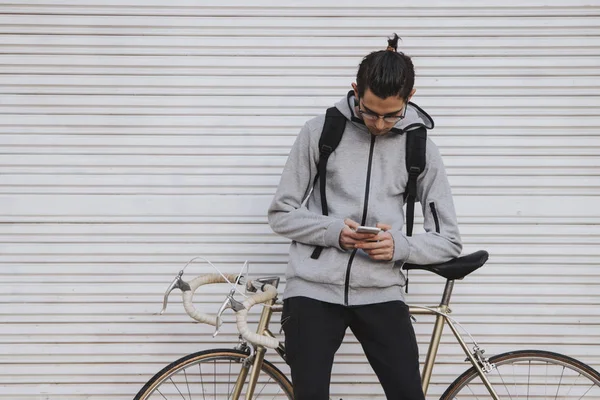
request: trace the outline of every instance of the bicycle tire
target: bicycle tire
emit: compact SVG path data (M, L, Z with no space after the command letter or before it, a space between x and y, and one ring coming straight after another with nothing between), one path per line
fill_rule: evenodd
M197 398L204 399L208 390L214 390L213 396L209 396L210 399L224 398L229 399L239 372L232 373L231 367L235 365L241 367L243 361L250 356L247 352L230 349L210 349L185 356L168 365L152 377L135 396L133 400L153 400L158 399L163 400ZM278 368L268 361L264 359L259 378L253 398L259 398L264 393L265 398L274 399L293 399L293 391L291 382ZM212 381L209 376L205 379L202 370L202 363L208 364L208 369L212 367L214 371ZM199 384L201 388L201 396L192 397L191 387L196 388ZM223 379L223 374L228 370L230 378L228 382ZM265 394L264 391L268 384L270 390ZM245 391L240 398L245 399ZM217 361L219 361L219 369L217 372ZM277 387L279 392L272 393ZM265 383L265 377L269 378ZM179 375L175 380L172 378ZM192 366L195 371L191 370Z
M548 393L552 399L600 399L600 373L591 367L574 358L553 352L534 350L524 350L504 353L490 358L489 362L495 365L494 369L486 375L499 397L511 399L524 398L526 393L526 399L541 397L542 387L544 388L544 398ZM490 398L489 393L483 384L475 368L471 367L461 375L449 386L440 399L445 400L459 398ZM503 368L512 364L512 373L516 375L516 371L527 372L527 376L516 376L510 383L500 371L500 367L505 371L511 372L508 368ZM558 388L548 391L548 371L552 372L550 384L558 384ZM535 371L546 372L545 381L541 380L539 373L532 374L532 364Z

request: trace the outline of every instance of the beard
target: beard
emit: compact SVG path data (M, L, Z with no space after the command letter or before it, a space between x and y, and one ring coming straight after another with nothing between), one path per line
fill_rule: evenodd
M391 128L384 128L380 130L379 130L375 128L367 127L367 128L372 135L377 136L382 136L386 134L391 131Z

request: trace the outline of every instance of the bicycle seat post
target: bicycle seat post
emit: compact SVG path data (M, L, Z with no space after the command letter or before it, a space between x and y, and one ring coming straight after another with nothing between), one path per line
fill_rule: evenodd
M445 317L438 314L436 318L430 341L430 343L424 367L422 373L422 387L424 393L426 396L432 372L439 346L445 322ZM448 307L451 297L454 285L454 280L447 279L446 283L440 304L439 309L442 313L446 313L450 312Z
M447 306L449 305L455 281L453 280L447 280L446 283L442 297L441 301L440 306Z

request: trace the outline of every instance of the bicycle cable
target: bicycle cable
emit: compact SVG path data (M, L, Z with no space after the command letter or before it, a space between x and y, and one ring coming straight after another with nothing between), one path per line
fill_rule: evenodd
M462 326L462 324L452 317L435 309L425 306L414 306L416 307L428 310L436 314L444 316L453 323L459 326L462 331L468 335L472 342L474 346L479 347L478 343L476 341L472 335Z
M225 280L228 285L230 285L233 290L241 295L246 299L250 297L238 289L240 279L242 278L242 273L246 267L246 275L249 276L249 266L248 259L244 262L237 277L236 283L232 283L211 261L202 256L197 256L189 260L186 264L182 270L183 273L187 267L196 260L200 259L208 263L212 268L216 270L221 277ZM262 303L258 303L262 306L272 308L273 306Z

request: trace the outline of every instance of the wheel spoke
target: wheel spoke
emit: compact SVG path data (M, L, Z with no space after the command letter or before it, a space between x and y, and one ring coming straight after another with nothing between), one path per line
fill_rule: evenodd
M565 370L565 369L564 365L561 374L561 376L559 380L559 383L557 389L556 394L554 399L556 400L558 397L558 395L564 374Z
M255 397L255 399L259 397L262 393L266 387L268 383L272 382L272 378L270 376L268 380L264 385L263 385L261 389ZM272 398L275 398L277 394L277 392L274 397ZM280 388L279 388L280 390L282 389Z
M232 392L230 390L231 379L230 379L228 379L228 386L227 391L228 395L227 399L229 400ZM228 376L231 378L231 372L232 362L230 360L229 364L229 367Z
M547 395L547 391L548 373L548 367L549 363L547 362L546 361L546 365L545 382L544 394L544 398L545 400Z
M169 400L162 394L164 393L160 392L161 391L157 389L158 393L166 400Z
M177 385L172 379L173 378L169 378L169 380L173 385L183 400L185 400L185 398L181 391L180 391L178 386Z
M587 395L588 392L595 386L597 385L593 384L588 389L578 400L580 400Z
M581 373L579 374L578 375L573 383L569 389L569 390L566 395L565 397L569 397L568 396L575 385L579 379L582 375Z
M528 377L527 394L527 400L529 400L530 387L531 371L531 360L529 360L528 373Z
M200 373L201 382L202 388L204 387L203 376L202 370L202 366L201 363L198 363L198 365ZM206 400L204 390L202 391L203 397L203 399Z
M478 400L479 400L478 396L474 393L470 386L471 385L467 385L467 387L476 398Z
M491 361L495 366L495 371L486 375L490 383L500 397L506 400L540 400L544 398L551 400L574 400L599 399L600 393L600 374L592 368L580 362L569 357L554 353L539 351L517 351L493 357ZM450 386L442 400L453 399L489 399L487 388L483 382L476 368L472 367L469 371L458 379ZM511 383L510 373L513 379Z
M214 390L213 392L216 399L217 390L216 389L216 379L217 381L216 374L216 360L217 359L213 360L213 378L214 376L213 382Z
M233 392L237 386L238 385L234 385L231 389L231 391L229 390L230 382L228 384L228 395L227 399L229 400L232 396ZM230 362L230 370L231 368L232 362ZM237 380L236 378L236 382L237 384ZM242 367L243 369L243 366Z
M512 400L512 395L511 397L510 392L503 378L501 373L500 373L499 369L496 369L497 372L501 380L504 387L505 388L510 399Z
M512 366L513 371L514 389L514 393L517 399L519 398L518 393L517 386L517 382L515 370L515 364L516 364L515 362Z
M186 370L184 369L183 371L184 373L186 384L188 390L189 400L193 400L192 399L191 393L187 376Z
M277 395L277 394L281 393L281 388L279 388L278 392L273 396L271 400L275 399Z
M155 375L142 389L135 397L135 399L146 400L217 400L230 399L236 390L237 381L241 375L248 373L244 361L248 358L248 354L235 350L216 350L214 351L204 351L188 355L173 363ZM252 398L272 398L276 400L284 398L289 400L293 399L290 383L282 372L269 362L265 360L260 370L259 381L256 385L256 390ZM244 393L241 393L243 399Z

